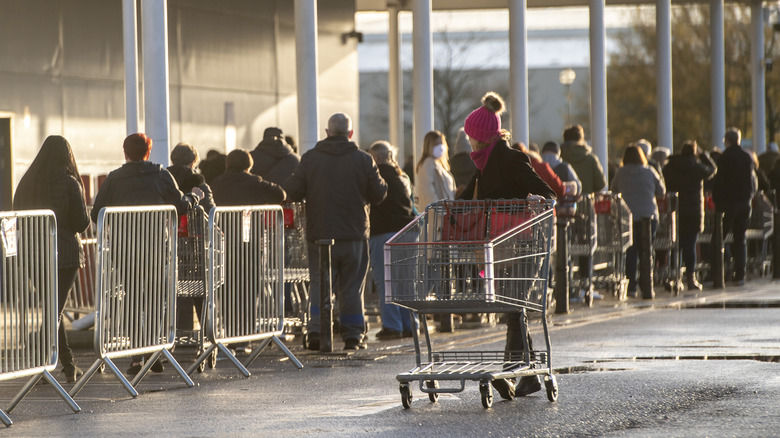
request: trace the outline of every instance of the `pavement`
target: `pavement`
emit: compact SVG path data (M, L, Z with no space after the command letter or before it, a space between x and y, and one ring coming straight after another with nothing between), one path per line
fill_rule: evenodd
M249 368L253 375L260 375L261 379L244 379L226 358L219 357L216 368L193 374L196 387L189 390L168 364L164 373L151 373L138 385L139 399L153 400L155 408L147 408L145 404L123 403L132 399L111 373L96 374L76 398L86 415L72 416L68 407L51 390L39 384L9 416L17 423L12 427L23 435L36 435L59 422L75 427L67 430L89 436L127 431L144 425L103 424L113 415L136 417L136 410L153 409L146 415L153 416L167 405L172 407L184 397L190 403L214 403L219 413L229 408L232 400L246 400L247 391L254 391L263 378L264 391L283 394L287 391L303 391L296 369L278 348L272 348L262 353L259 360ZM721 289L706 288L702 291L685 291L677 295L658 289L653 300L630 298L621 301L609 294L589 307L584 304L573 304L568 314L549 314L549 321L553 328L569 329L597 321L640 313L656 308L725 307L780 307L780 299L776 283L768 279L748 281L744 286ZM390 362L398 370L396 363L409 365L413 351L410 339L394 341L377 341L374 336L380 327L375 322L369 329L368 349L355 353L343 351L339 339L334 342L335 353L326 354L304 350L300 337L286 337L285 344L322 384L342 373L332 373L332 369L348 370L351 374L376 371L380 361ZM466 346L479 346L491 343L501 348L506 328L501 324L456 321L455 331L449 334L431 330L432 342L439 344ZM92 331L69 331L78 365L85 369L98 358L92 349ZM0 381L0 399L5 404L22 388L25 379ZM194 348L176 348L173 354L185 369L195 360ZM193 430L186 420L179 419L172 423L168 432L175 435L191 435ZM383 385L379 392L389 391L388 399L391 406L398 406L396 387ZM337 392L330 394L334 401L349 395L352 389L337 386ZM268 414L275 415L290 408L273 403ZM237 430L217 428L205 434L232 434ZM117 365L121 372L127 368L130 359L117 359ZM532 332L541 330L541 324L532 324ZM57 380L62 377L58 369L52 373ZM312 394L322 388L310 387ZM269 388L269 376L275 383ZM61 382L67 390L72 386ZM327 399L315 402L328 403Z

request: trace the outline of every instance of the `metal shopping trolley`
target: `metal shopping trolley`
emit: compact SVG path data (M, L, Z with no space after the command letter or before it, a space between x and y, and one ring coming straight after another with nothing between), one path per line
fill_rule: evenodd
M678 194L672 192L656 198L659 212L658 225L653 247L656 253L654 271L654 278L658 286L663 282L663 286L675 294L681 293L684 289L681 277L679 244L677 220L678 202Z
M411 382L418 381L420 390L434 403L440 393L456 393L464 390L466 380L478 381L483 407L491 407L493 398L491 384L493 380L545 374L545 384L549 400L556 401L558 392L550 361L550 344L546 314L549 261L554 222L553 209L554 201L488 200L484 201L444 201L429 205L425 212L390 239L385 246L386 300L421 314L420 322L428 353L422 355L418 331L414 331L416 366L408 372L397 375L403 406L409 409L412 399ZM497 313L520 312L524 351L434 351L427 328L426 313ZM528 344L526 311L541 312L545 341L545 349L531 350ZM460 382L456 386L442 387L439 382Z
M596 216L597 244L594 256L594 263L593 270L599 272L594 278L594 283L599 288L611 290L613 294L621 300L626 298L628 281L625 276L625 252L632 243L632 219L630 210L620 194L615 194L608 192L596 194L594 202L594 208Z
M207 266L206 259L206 234L208 226L207 214L201 206L197 206L179 218L177 244L177 285L178 313L191 312L182 319L186 322L187 327L180 327L178 322L175 342L176 346L197 348L196 358L205 350L207 339L203 332L207 315L205 304L207 294L206 285ZM192 304L194 304L200 327L196 329L192 317ZM217 357L216 352L208 363L211 369L215 366ZM197 367L197 372L203 372L206 360Z
M774 206L765 192L761 191L753 197L752 204L751 219L746 233L746 237L748 248L748 256L746 269L751 272L758 278L768 276L772 259L768 255L771 239L774 229Z
M592 193L581 197L577 202L575 214L572 219L571 225L568 229L570 235L568 252L569 258L569 271L571 278L570 283L573 294L585 291L584 298L587 305L592 305L593 299L593 259L597 244L596 243L597 227L594 208L594 197ZM577 265L578 275L574 278L574 265ZM579 259L575 264L575 259Z
M305 331L308 315L307 311L310 279L309 275L307 243L306 239L305 202L291 202L283 205L284 223L284 256L285 260L283 277L285 285L285 329L288 333L301 334Z

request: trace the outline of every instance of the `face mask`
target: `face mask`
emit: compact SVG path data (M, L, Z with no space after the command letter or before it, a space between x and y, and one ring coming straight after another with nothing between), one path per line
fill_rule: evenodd
M438 145L434 146L432 150L432 155L435 159L439 159L443 154L444 153L444 149L442 143Z

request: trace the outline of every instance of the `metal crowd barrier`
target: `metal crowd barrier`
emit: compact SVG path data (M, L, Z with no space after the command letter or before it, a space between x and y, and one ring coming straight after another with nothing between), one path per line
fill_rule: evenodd
M575 213L568 231L569 235L568 261L571 280L571 296L578 295L580 290L584 290L586 294L585 298L588 305L592 304L593 280L593 258L597 245L597 226L594 207L594 194L589 194L581 197L577 202ZM579 274L574 276L574 271ZM587 259L587 264L583 261Z
M303 366L280 340L284 327L284 306L283 283L284 262L283 239L283 214L281 206L238 206L234 207L216 207L210 211L207 244L209 272L207 277L208 303L207 331L211 344L188 370L189 375L218 348L239 370L246 378L251 374L247 368L272 340L300 370ZM245 365L240 363L235 356L226 346L235 343L258 341L263 341L248 358Z
M99 357L70 391L70 396L76 396L103 363L116 376L131 396L136 397L138 393L134 388L143 378L158 359L164 355L189 387L195 386L170 352L175 338L176 296L176 230L177 215L173 206L156 205L135 207L107 207L101 210L98 218L97 247L97 313L95 319L95 349ZM114 359L146 354L152 354L131 384L113 363Z
M49 383L74 412L79 412L80 408L50 373L56 367L58 347L57 275L56 220L53 212L49 210L32 210L34 211L0 212L0 381L31 376L29 380L14 398L6 410L0 409L0 420L7 426L14 424L8 415L42 378Z

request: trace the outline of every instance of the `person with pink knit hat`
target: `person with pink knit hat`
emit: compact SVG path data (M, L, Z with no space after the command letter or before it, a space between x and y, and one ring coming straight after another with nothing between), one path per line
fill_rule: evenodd
M519 150L510 148L510 133L502 129L500 116L505 106L500 96L494 92L488 92L482 99L482 105L470 113L465 120L464 127L473 151L471 157L477 167L477 171L466 188L460 195L459 199L523 199L531 195L537 195L549 199L555 199L555 193L539 176L533 169L528 155ZM537 376L523 376L516 385L511 379L496 379L491 382L502 398L510 400L517 396L524 396L540 390L541 384ZM519 311L507 314L507 335L505 351L511 360L518 359L515 355L522 355L523 347L522 327L527 324ZM527 338L529 349L533 349L530 333Z

